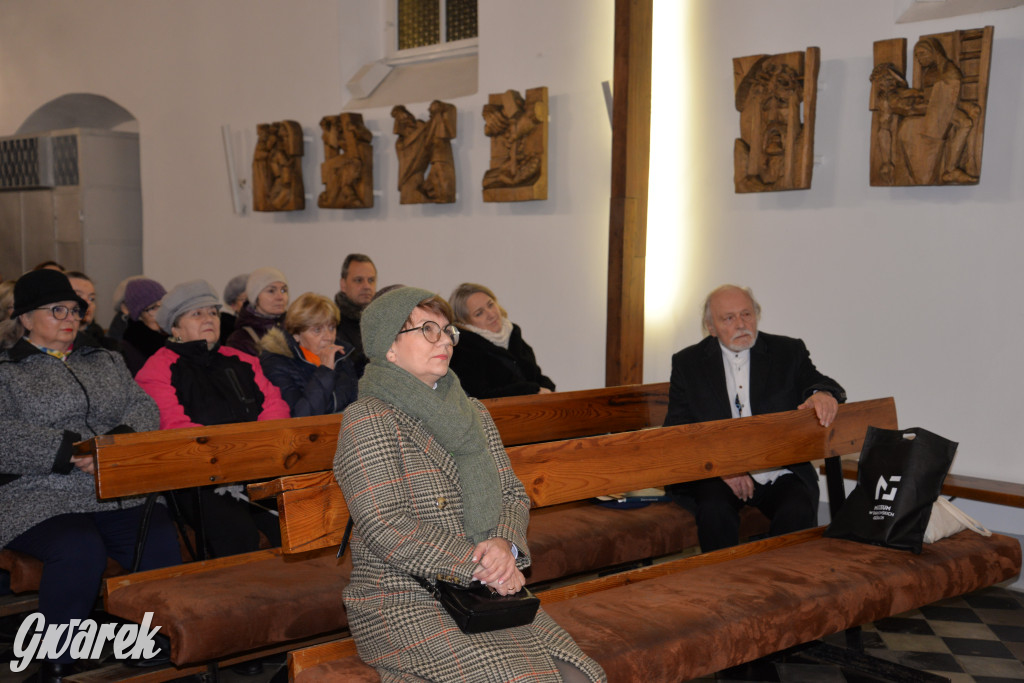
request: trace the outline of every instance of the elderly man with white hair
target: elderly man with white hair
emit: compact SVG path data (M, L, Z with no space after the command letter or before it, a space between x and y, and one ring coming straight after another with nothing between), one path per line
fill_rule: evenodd
M669 401L665 426L676 425L800 409L813 409L823 429L831 424L847 394L839 384L816 369L802 340L758 331L761 309L750 289L725 284L709 293L704 305L703 328L707 336L702 341L673 354ZM739 510L745 505L755 506L771 519L770 535L778 535L817 525L819 494L818 477L811 463L799 463L785 468L744 473L735 476L710 479L668 487L679 503L695 512L701 549L705 552L738 544L739 534Z

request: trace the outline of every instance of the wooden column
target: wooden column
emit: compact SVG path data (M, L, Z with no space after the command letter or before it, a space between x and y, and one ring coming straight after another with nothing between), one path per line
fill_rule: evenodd
M644 302L648 179L650 150L652 31L653 0L615 0L614 86L609 248L606 365L606 386L643 382Z

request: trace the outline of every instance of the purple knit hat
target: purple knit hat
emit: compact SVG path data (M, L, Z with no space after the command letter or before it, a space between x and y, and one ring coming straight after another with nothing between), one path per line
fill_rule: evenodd
M154 280L146 278L140 278L129 281L125 288L124 303L129 310L130 319L137 321L141 315L144 309L161 300L166 294L165 288L159 283Z

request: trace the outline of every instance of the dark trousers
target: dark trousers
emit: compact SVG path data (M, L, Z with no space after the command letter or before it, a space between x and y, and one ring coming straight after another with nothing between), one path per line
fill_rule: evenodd
M69 513L50 518L34 526L8 543L7 548L36 557L44 563L39 593L39 609L48 624L67 624L72 619L87 619L92 611L100 590L101 578L110 556L126 569L131 569L143 509L141 505L132 508L91 513ZM181 560L176 531L164 507L156 504L153 509L146 543L141 560L140 569L152 569L180 564ZM56 662L68 663L73 660L66 651Z
M227 494L216 494L211 486L196 489L180 490L173 493L187 523L198 532L200 504L202 511L202 519L207 549L211 557L221 557L259 550L260 531L268 538L273 547L281 544L279 518L267 510Z
M721 478L706 479L690 484L689 489L696 503L696 516L699 542L703 553L737 545L739 541L739 510L745 505L756 507L770 519L769 535L775 536L811 527L816 524L818 501L812 490L795 474L789 473L781 476L768 486L755 483L753 498L745 502L739 499Z

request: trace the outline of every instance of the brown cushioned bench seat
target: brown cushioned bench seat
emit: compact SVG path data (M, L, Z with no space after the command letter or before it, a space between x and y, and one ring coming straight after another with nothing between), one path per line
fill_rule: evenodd
M641 508L613 509L585 501L531 510L527 536L533 564L525 573L528 583L533 585L600 569L679 553L698 545L696 526L693 514L672 502L657 502ZM754 508L746 507L741 512L741 537L747 538L768 532L768 519Z
M156 614L154 621L172 641L172 660L179 666L220 659L233 654L344 630L348 626L341 595L351 570L350 559L338 560L332 547L326 550L296 557L264 552L261 559L191 574L185 582L178 575L148 581L146 573L123 578L126 585L109 590L106 607L110 613L138 623L148 610ZM538 583L621 564L677 553L696 544L696 528L692 515L674 503L655 503L643 508L611 509L586 501L537 510L527 532L533 563L528 581ZM754 510L744 514L742 530L746 535L765 532L768 521Z
M583 650L600 662L611 680L677 683L875 620L1009 579L1021 570L1021 549L1018 540L997 534L988 539L969 531L926 547L920 555L819 536L793 545L771 547L773 539L764 542L768 549L718 563L699 566L593 593L586 593L545 606L545 610L570 633ZM353 655L301 670L295 681L380 681L374 670Z
M349 558L337 559L336 550L326 549L309 555L285 557L274 551L260 551L261 559L221 567L216 571L196 572L188 575L185 581L178 575L130 584L111 591L107 597L107 612L139 623L149 610L159 616L152 621L171 639L173 661L180 666L218 659L233 654L338 631L347 627L341 594L352 570ZM123 577L127 582L139 574Z
M835 539L818 538L803 544L772 549L720 564L703 567L551 605L549 613L572 634L582 648L601 663L612 681L633 680L676 682L696 677L875 620L914 609L949 596L960 595L1014 577L1022 566L1020 542L1004 535L986 538L969 531L957 536L926 547L920 555Z

